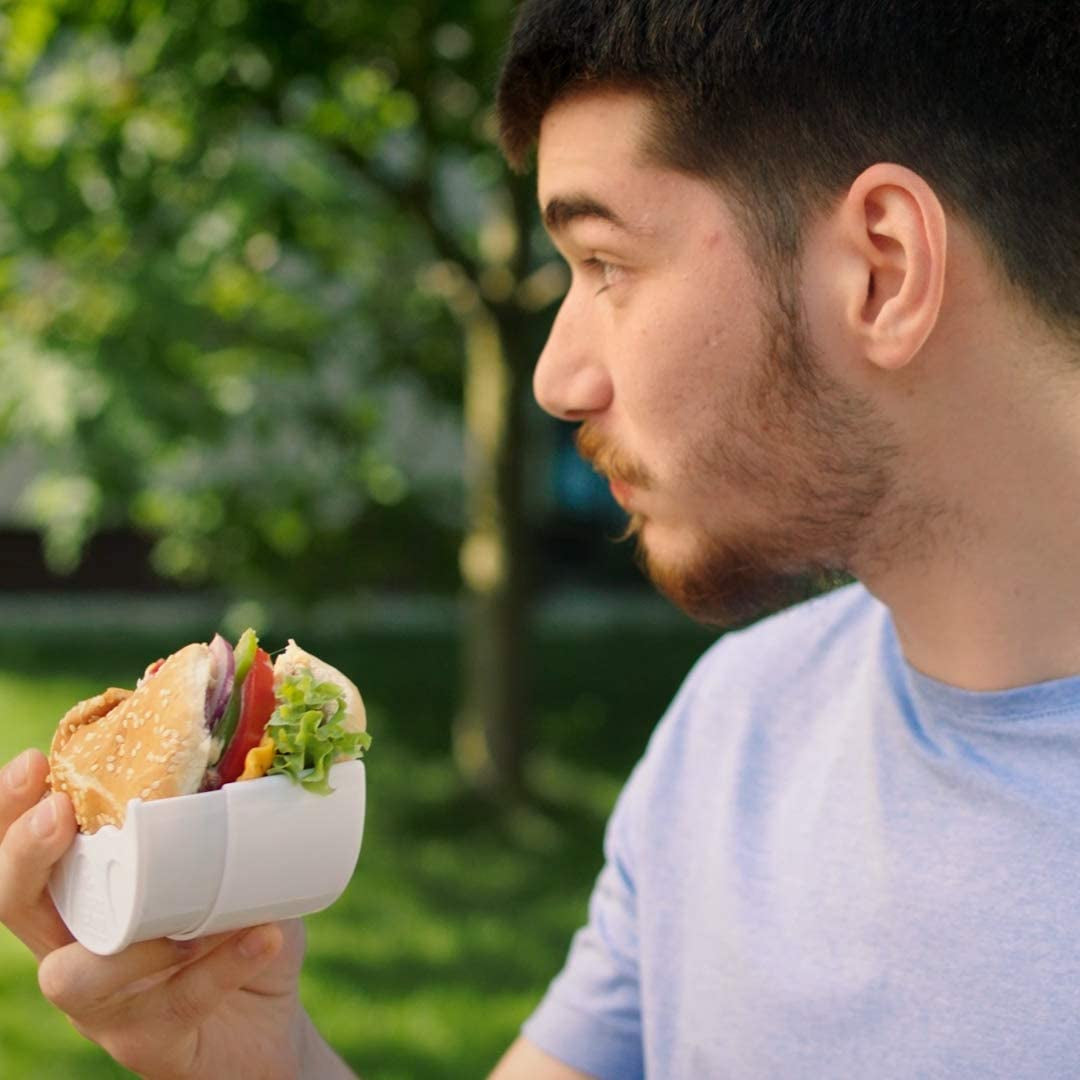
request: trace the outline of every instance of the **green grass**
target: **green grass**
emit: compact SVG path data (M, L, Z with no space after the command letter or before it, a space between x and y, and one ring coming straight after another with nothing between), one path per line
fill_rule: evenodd
M600 866L602 827L620 786L684 672L710 639L689 627L674 633L669 626L659 631L631 630L544 634L533 649L535 751L530 779L543 794L542 807L499 814L462 788L449 761L450 725L458 678L458 646L449 632L360 634L330 639L307 638L303 643L353 674L366 695L375 742L368 761L368 810L364 846L354 879L337 905L308 919L310 947L301 985L304 1000L333 1046L369 1080L485 1075L560 967L570 936L583 919L590 886ZM45 748L57 719L69 705L108 684L129 685L144 663L184 640L155 630L99 635L57 627L25 633L10 625L0 629L0 697L7 713L0 729L0 762L29 744ZM37 993L34 964L19 942L0 927L0 1076L91 1080L128 1075L77 1034Z

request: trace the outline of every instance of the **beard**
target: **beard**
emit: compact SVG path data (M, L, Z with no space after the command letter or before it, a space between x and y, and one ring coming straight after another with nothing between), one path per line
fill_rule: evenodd
M837 382L818 364L803 325L793 274L772 274L774 301L762 314L762 355L754 375L734 393L727 415L680 462L679 474L702 477L718 497L730 494L754 508L756 523L733 524L722 532L702 530L682 558L663 557L648 544L648 516L634 512L621 539L637 538L637 561L660 592L696 620L724 627L741 625L807 597L843 579L869 549L880 553L912 534L911 528L899 529L894 464L898 451L891 425L875 411L870 401ZM587 420L576 433L577 451L603 475L646 491L659 488L648 466L615 448ZM890 539L883 549L881 535Z

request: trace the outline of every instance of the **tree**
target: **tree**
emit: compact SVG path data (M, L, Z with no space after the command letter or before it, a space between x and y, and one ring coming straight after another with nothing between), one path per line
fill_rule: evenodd
M285 587L303 598L352 581L446 584L455 542L471 609L458 747L470 776L495 791L512 792L520 786L525 707L523 675L528 559L522 490L524 382L543 332L544 310L562 289L562 272L538 240L530 184L508 174L493 144L491 90L509 19L509 3L358 5L328 1L20 0L4 15L0 129L0 281L0 438L36 445L44 465L23 502L57 564L72 563L88 534L122 520L158 536L154 558L163 574L248 589ZM392 419L405 402L423 409L436 440L406 445ZM466 461L463 490L445 465L463 405ZM417 563L403 538L420 536L427 560Z

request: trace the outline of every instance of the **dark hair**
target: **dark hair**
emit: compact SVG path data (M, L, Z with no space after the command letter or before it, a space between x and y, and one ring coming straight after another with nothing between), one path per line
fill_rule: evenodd
M717 182L734 197L762 256L790 260L798 254L802 225L810 214L837 198L863 169L880 160L906 164L930 183L949 211L963 216L981 235L989 255L1043 316L1063 329L1080 332L1080 2L1070 0L525 0L520 9L500 79L497 101L502 147L514 167L524 167L546 112L560 97L594 85L644 90L656 105L648 150L664 164Z

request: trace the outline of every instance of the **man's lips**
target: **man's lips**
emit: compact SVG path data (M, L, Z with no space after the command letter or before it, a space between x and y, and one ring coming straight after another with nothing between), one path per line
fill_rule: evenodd
M628 513L634 512L631 505L639 491L648 491L652 484L651 477L644 467L628 455L619 451L612 442L601 436L595 427L586 422L578 430L575 436L575 444L580 455L599 475L607 480L613 499Z
M612 478L609 481L609 486L612 496L619 505L625 509L627 508L631 498L633 490L631 486L627 483L618 479Z

